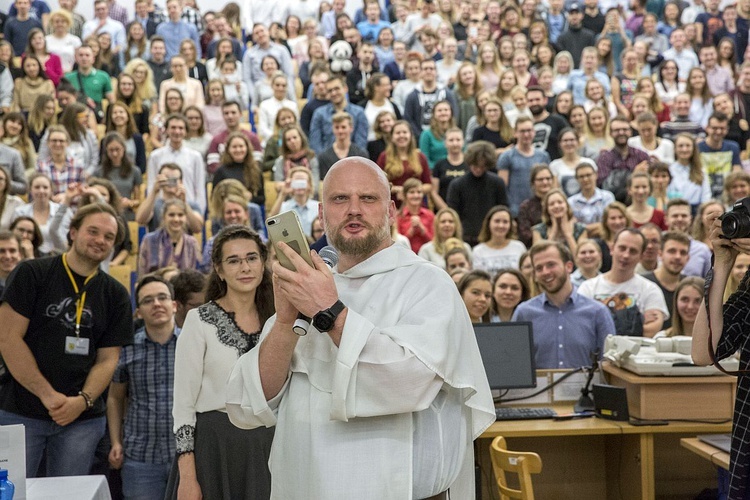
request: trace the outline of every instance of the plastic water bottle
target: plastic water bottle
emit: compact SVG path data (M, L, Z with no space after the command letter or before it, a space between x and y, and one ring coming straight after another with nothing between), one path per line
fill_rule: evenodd
M4 469L0 469L0 500L12 500L14 496L14 492L15 488L14 484L8 479L8 470Z

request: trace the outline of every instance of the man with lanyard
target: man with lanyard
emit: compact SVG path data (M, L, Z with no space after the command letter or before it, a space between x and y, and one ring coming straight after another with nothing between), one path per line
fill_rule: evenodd
M354 157L336 162L324 180L320 214L329 241L341 256L333 273L316 253L312 253L312 268L289 246L279 242L275 247L292 261L296 272L274 263L273 274L276 315L265 324L259 346L239 359L227 384L227 412L232 423L242 428L277 427L270 460L273 498L353 498L448 499L448 488L455 500L473 496L473 441L495 420L494 407L469 317L448 274L393 242L389 232L397 214L385 173L370 159ZM299 312L314 318L308 335L300 337L291 329Z
M132 342L133 328L129 295L123 286L110 276L99 271L100 264L109 258L113 248L123 240L125 230L117 223L117 214L109 205L93 203L79 209L70 224L71 249L64 255L22 262L9 277L0 308L0 352L12 377L0 390L0 425L24 424L25 428L27 477L36 477L42 457L46 451L46 476L71 476L88 474L93 462L95 449L105 431L105 403L101 395L108 386L118 361L121 347Z

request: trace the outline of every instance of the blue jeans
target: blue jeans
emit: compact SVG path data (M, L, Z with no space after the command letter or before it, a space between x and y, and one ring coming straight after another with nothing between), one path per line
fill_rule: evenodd
M125 500L160 500L164 499L167 484L171 468L171 464L155 464L130 460L126 458L121 469L122 486L122 490Z
M45 450L47 454L46 465L46 477L60 476L86 475L90 473L96 447L105 432L106 418L102 416L86 420L79 420L63 427L51 421L30 418L0 410L0 425L8 425L23 424L25 428L26 458L26 473L29 478L37 477L40 462Z

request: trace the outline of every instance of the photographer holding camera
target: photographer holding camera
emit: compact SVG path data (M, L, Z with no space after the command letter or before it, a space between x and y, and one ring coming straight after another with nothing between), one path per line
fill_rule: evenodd
M161 216L164 204L168 200L175 198L179 199L187 205L187 226L190 232L195 233L201 232L204 222L201 209L196 202L186 200L186 192L183 183L182 168L175 163L164 163L160 168L153 186L148 192L147 196L139 206L135 216L136 221L141 225L148 226L149 231L155 231L161 224Z
M706 366L740 351L740 373L738 377L731 446L729 500L741 500L750 498L748 483L750 476L750 435L747 431L750 426L750 370L750 346L745 333L750 327L750 275L746 274L738 288L723 305L723 293L738 253L750 254L750 198L745 198L735 203L732 211L721 217L718 208L708 209L707 218L711 220L710 237L714 254L714 265L706 280L706 292L707 308L701 308L696 319L693 331L692 356L694 363ZM709 337L711 341L711 350L708 344Z

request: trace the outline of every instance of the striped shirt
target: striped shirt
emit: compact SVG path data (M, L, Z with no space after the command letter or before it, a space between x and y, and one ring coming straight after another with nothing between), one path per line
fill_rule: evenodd
M118 364L113 376L113 383L128 383L128 402L123 431L123 447L125 456L133 461L158 464L170 464L176 452L175 441L172 431L173 422L172 411L175 353L176 342L180 329L175 327L174 335L168 342L162 345L154 342L148 338L143 327L135 333L133 345L123 346Z

